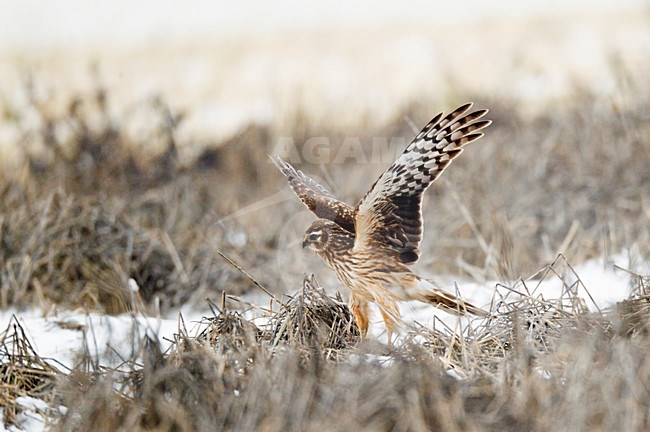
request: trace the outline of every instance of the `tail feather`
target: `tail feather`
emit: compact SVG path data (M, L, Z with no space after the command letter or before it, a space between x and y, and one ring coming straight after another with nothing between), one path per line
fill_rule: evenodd
M415 299L438 306L448 312L458 315L463 315L468 313L482 317L486 317L490 315L488 312L445 291L435 286L431 281L417 277L416 282L413 287L416 291L413 296Z
M431 303L440 307L446 311L457 315L461 315L469 313L477 316L484 317L489 316L489 313L463 300L444 292L434 293L424 296L424 300L429 303Z

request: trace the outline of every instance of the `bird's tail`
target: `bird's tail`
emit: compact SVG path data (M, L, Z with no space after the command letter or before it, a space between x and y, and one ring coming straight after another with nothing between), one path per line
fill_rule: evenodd
M435 305L443 309L448 312L458 315L471 314L482 317L488 317L490 314L482 309L471 304L437 287L432 281L413 275L414 279L411 288L412 292L408 293L414 298L423 302Z

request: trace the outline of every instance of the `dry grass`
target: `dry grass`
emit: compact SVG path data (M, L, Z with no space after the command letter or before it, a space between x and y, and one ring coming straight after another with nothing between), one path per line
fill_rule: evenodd
M568 283L561 299L545 299L529 294L512 301L503 300L495 303L495 317L461 334L450 330L422 329L410 333L387 353L379 355L371 344L350 344L338 347L334 357L331 342L358 338L355 327L336 324L349 320L349 312L337 297L329 297L310 279L305 279L302 292L262 325L247 320L241 313L217 308L213 317L205 318L193 335L181 327L170 350L163 353L156 342L145 339L141 353L116 369L86 370L87 361L57 382L55 403L70 407L63 416L53 410L43 414L56 424L55 430L137 431L252 430L284 431L291 430L507 430L606 430L641 431L650 427L650 363L646 354L650 348L647 280L640 277L631 298L609 310L590 314L577 306ZM278 328L283 329L290 315L297 337L278 338ZM466 379L458 380L445 373L448 368ZM35 369L41 374L51 369L45 364ZM313 310L321 311L315 328ZM51 386L52 375L41 381ZM321 317L334 318L327 325ZM10 377L24 376L14 371ZM39 359L32 350L29 357Z
M518 117L519 102L475 97L481 106L489 107L494 123L483 142L471 147L429 192L424 207L427 229L419 273L460 274L479 280L507 280L492 306L495 318L473 323L462 332L437 322L433 328L415 328L392 349L358 342L358 332L342 297L328 295L312 278L303 279L302 290L266 313L267 324L250 321L232 305L242 306L240 295L262 285L275 296L296 291L302 271L313 270L328 288L332 276L294 244L311 219L296 214L300 204L275 193L287 187L266 159L278 137L264 126L252 126L227 143L178 142L174 131L183 118L157 99L146 105L153 128L137 142L122 131L120 119L111 116L111 93L99 87L93 94L71 100L66 115L54 116L44 102L32 98L31 114L39 121L26 124L16 144L22 163L0 172L0 307L79 307L111 313L164 313L222 295L224 299L195 335L181 327L168 353L149 340L140 354L114 371L89 367L89 361L62 377L32 350L18 326L3 335L3 393L6 422L16 421L18 396L35 395L69 408L66 414L46 413L61 431L317 430L622 430L642 430L650 428L650 313L647 275L636 275L634 296L610 310L587 313L583 286L569 264L628 250L632 272L638 262L650 262L650 128L650 102L641 88L623 86L617 100L598 99L583 90L557 111L533 118ZM351 203L387 165L349 162L323 167L301 164L300 169L331 180L331 189ZM324 130L297 113L294 138L298 144L313 136L330 136L334 155L345 135L339 130ZM523 276L535 273L537 279L558 278L565 288L559 299L542 298ZM419 101L402 110L422 125L438 108L451 108L455 101ZM401 116L375 134L386 136L412 136ZM182 160L179 156L180 146L193 146L197 157ZM3 122L21 122L21 113L3 113ZM366 149L372 139L359 129L357 133ZM248 276L230 264L221 252L246 269Z
M305 254L294 244L312 218L295 211L304 209L289 195L281 177L268 162L267 154L274 149L277 137L265 127L252 126L226 143L178 143L173 130L183 119L155 98L143 107L150 115L149 133L136 142L120 129L120 120L110 116L110 93L99 85L94 94L72 99L66 115L54 116L44 103L31 96L34 126L26 127L17 143L26 164L0 173L0 275L3 285L1 306L60 303L73 298L75 304L115 313L133 309L131 294L125 290L129 277L138 282L142 304L165 311L182 303L201 301L225 289L236 295L254 286L219 256L218 250L238 261L276 293L283 292L318 261L305 261ZM575 263L629 249L632 260L647 261L650 256L650 157L648 121L650 103L639 87L623 87L617 100L595 98L585 90L576 90L575 99L555 112L529 119L516 116L521 110L515 101L473 98L491 109L489 117L495 121L484 140L470 148L428 192L424 207L426 230L422 259L418 266L420 273L466 275L478 280L511 280L532 272L561 253ZM336 193L351 203L360 197L389 162L360 164L350 161L321 167L298 165L316 178L325 178ZM346 136L341 130L320 130L297 113L292 134L297 145L314 136L329 136L333 158ZM358 134L365 153L371 154L372 133L387 137L409 137L413 133L401 117L379 131L351 130L348 134ZM417 102L403 110L419 124L424 123L441 104ZM196 158L180 161L177 152L180 145L195 147ZM320 266L314 270L327 287L333 277ZM20 122L19 112L4 121Z
M28 339L23 328L14 316L0 336L0 404L3 408L4 424L16 424L18 414L22 411L17 399L21 397L32 397L41 398L53 404L53 391L57 378L61 376L61 372L50 364L55 362L51 359L47 360L40 357L34 349Z
M462 330L437 325L413 329L390 348L360 342L350 311L338 295L328 296L312 277L304 279L302 289L275 312L252 304L264 320L249 321L241 312L228 309L225 295L219 307L212 305L213 316L204 318L195 330L188 331L182 320L170 350L162 352L158 343L145 337L139 352L115 368L97 367L82 358L75 369L64 376L36 354L18 323L11 324L3 336L4 392L7 410L16 409L15 397L25 394L46 399L53 407L40 413L59 430L133 431L258 430L401 430L609 430L638 431L650 428L650 362L646 355L650 345L649 277L636 274L631 297L607 310L589 313L577 291L585 286L562 256L553 263L536 273L535 283L553 278L563 285L560 298L546 298L536 291L531 279L501 289L492 306L492 318L474 321ZM53 408L62 405L69 408L65 413ZM15 411L5 422L16 422Z
M271 340L274 345L287 341L292 346L311 348L316 346L318 351L323 351L327 357L339 355L341 351L348 349L356 345L360 339L359 331L353 315L338 292L335 297L328 296L313 277L303 279L303 288L273 317L273 327Z

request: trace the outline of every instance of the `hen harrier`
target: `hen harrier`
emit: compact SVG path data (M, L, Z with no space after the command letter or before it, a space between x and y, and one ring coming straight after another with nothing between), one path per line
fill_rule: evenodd
M354 208L340 201L322 186L275 155L272 159L277 168L285 175L291 187L307 207L320 218L311 225L305 234L302 247L310 246L335 272L340 281L350 289L350 304L362 336L367 333L368 325L369 301L377 304L387 328L389 340L401 321L397 301L416 300L436 305L455 313L470 313L483 316L486 312L437 287L433 283L414 274L408 267L419 259L420 252L418 248L422 239L422 221L421 204L424 191L442 172L451 161L462 152L463 146L484 136L479 131L492 123L488 120L479 120L488 110L469 111L473 103L467 103L444 117L442 112L431 120L390 167L379 178Z

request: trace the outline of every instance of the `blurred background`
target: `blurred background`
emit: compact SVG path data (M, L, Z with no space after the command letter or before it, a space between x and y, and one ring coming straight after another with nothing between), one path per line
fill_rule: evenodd
M472 0L454 3L434 1L396 2L317 2L307 8L297 0L273 4L251 0L231 4L202 2L140 1L85 2L70 0L47 2L29 1L4 3L0 23L2 95L6 109L19 109L25 104L22 88L28 78L35 82L38 97L49 100L53 110L63 110L70 95L87 92L99 83L111 91L111 113L121 116L148 97L161 96L172 110L187 114L177 133L186 140L197 136L218 141L231 137L251 123L267 124L280 132L290 132L296 111L321 127L354 127L363 118L375 130L395 118L413 103L430 104L433 112L446 100L473 96L513 98L523 103L526 112L545 110L573 95L577 87L590 89L600 95L612 95L620 88L619 70L645 68L650 47L648 1L513 2L500 0L488 3ZM135 117L128 125L135 135L140 128Z
M369 154L377 140L406 144L431 117L468 101L489 110L493 123L482 140L472 145L428 192L424 207L426 231L418 272L446 280L499 281L526 277L562 253L573 263L625 252L631 266L650 257L650 2L637 0L516 2L511 1L317 2L223 2L123 1L102 2L25 0L20 2L0 1L0 257L4 293L2 306L67 302L117 313L128 307L128 277L137 280L145 304L163 309L227 292L237 294L249 291L252 285L216 253L221 250L275 292L295 292L304 273L316 273L328 287L339 287L320 259L300 251L299 241L313 218L291 193L266 156L291 141L299 153L309 139L324 136L333 156L319 164L300 159L293 162L351 204L360 198L391 161L333 160L337 151L350 138Z

